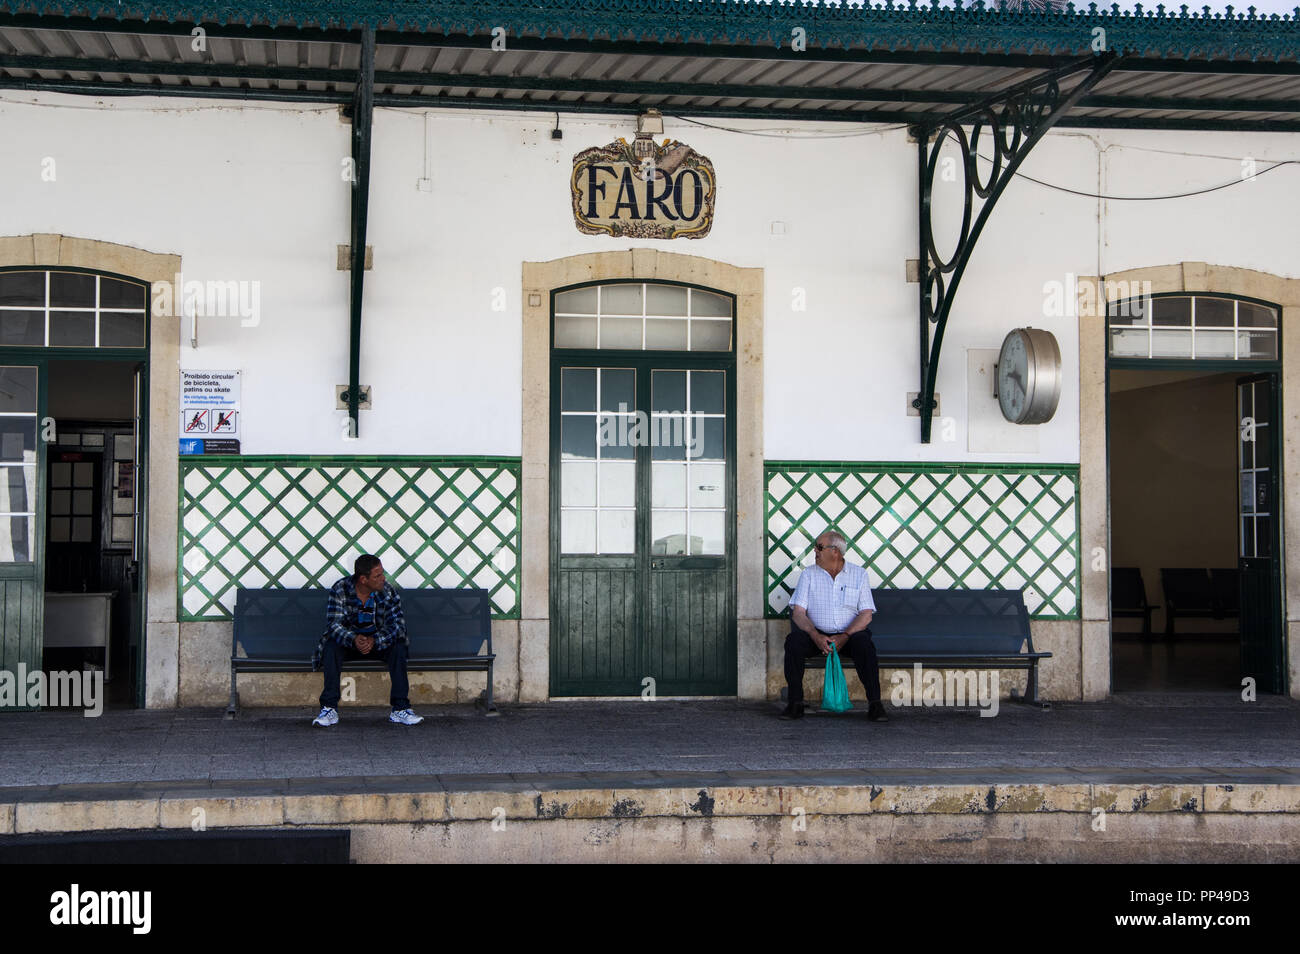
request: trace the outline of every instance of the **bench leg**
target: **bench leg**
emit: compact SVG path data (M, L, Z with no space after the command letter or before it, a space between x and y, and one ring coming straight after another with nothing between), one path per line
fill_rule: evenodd
M1034 660L1027 672L1027 683L1025 695L1020 695L1015 688L1011 690L1010 697L1012 701L1035 706L1045 710L1051 708L1051 703L1040 699L1038 689L1038 661Z
M486 686L483 698L484 706L484 716L498 716L499 712L495 706L493 699L493 670L491 662L487 671Z
M228 720L233 720L236 716L237 712L238 700L236 688L236 672L232 664L231 673L231 683L229 704L225 711L224 718Z

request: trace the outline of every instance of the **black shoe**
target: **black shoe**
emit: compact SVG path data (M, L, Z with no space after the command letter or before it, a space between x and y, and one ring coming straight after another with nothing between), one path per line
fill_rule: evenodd
M867 715L868 720L875 722L888 722L889 720L882 703L878 701L870 703Z
M788 721L802 718L804 714L804 704L801 702L794 702L787 704L779 717L782 720Z

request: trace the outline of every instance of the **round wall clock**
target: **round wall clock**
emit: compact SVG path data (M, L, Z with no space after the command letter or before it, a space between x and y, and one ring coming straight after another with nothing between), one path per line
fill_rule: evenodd
M997 395L1002 413L1008 421L1018 424L1041 424L1051 419L1058 405L1061 387L1061 359L1059 345L1051 332L1026 327L1012 330L1002 344L996 373Z

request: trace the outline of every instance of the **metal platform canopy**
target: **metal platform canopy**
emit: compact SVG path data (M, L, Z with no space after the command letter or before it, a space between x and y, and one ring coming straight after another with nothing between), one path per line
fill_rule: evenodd
M124 0L65 6L40 0L0 0L0 88L96 95L138 95L340 104L351 109L356 177L352 194L349 413L356 428L371 114L374 107L454 107L634 115L652 106L676 118L748 118L906 125L918 133L922 257L921 331L922 435L928 441L932 394L944 324L969 249L1015 167L1049 127L1300 132L1300 8L1290 17L1153 11L1121 11L1012 12L980 2L948 8L915 3L866 7L716 0L562 0L544 5L523 0L271 0L215 3ZM977 183L983 205L969 226L952 261L939 262L928 239L927 138L977 127L990 134L1005 165Z

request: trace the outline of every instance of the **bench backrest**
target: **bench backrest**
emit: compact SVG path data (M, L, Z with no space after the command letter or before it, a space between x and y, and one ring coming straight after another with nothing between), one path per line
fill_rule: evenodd
M1166 602L1171 603L1179 610L1208 610L1212 608L1213 599L1209 574L1205 568L1160 568L1161 576Z
M1027 642L1029 652L1033 652L1027 609L1020 590L996 589L878 589L872 591L877 609L870 626L878 651L917 653L931 651L960 651L981 654L1019 653Z
M1236 615L1239 611L1239 572L1236 566L1226 568L1211 568L1210 573L1215 599L1220 610L1231 615Z
M1145 592L1144 582L1139 567L1111 567L1111 590L1112 608L1118 610L1143 610L1149 605Z
M234 615L233 644L235 653L242 647L247 657L288 658L298 656L309 657L324 630L328 591L320 588L295 589L275 588L250 589L240 588L237 593ZM488 592L483 589L399 589L412 657L440 655L476 655L485 642L491 653L490 601Z

